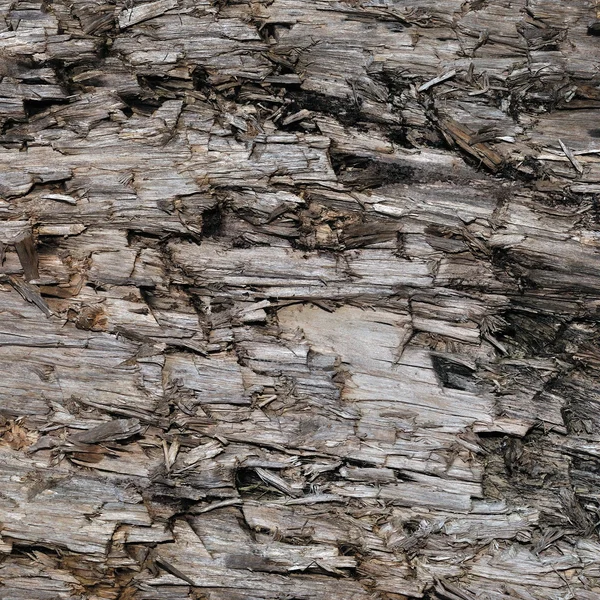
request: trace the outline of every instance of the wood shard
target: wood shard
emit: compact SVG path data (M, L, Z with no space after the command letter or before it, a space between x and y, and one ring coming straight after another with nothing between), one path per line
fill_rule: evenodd
M0 597L13 600L597 600L600 596L600 331L600 228L597 208L600 191L600 26L593 2L356 0L165 0L102 2L98 0L15 0L1 4L0 51Z
M26 280L34 280L39 278L38 264L39 260L35 245L35 243L31 232L26 232L14 240L14 245L25 275Z
M52 311L45 300L41 295L37 286L24 281L19 278L11 275L8 279L13 288L27 301L35 305L48 317L52 315Z
M579 174L583 174L583 167L577 159L571 150L559 139L559 143L565 155L569 160L575 169Z
M428 81L420 86L417 91L421 92L425 91L438 84L448 80L452 78L457 74L456 70L452 70L447 72L443 74Z

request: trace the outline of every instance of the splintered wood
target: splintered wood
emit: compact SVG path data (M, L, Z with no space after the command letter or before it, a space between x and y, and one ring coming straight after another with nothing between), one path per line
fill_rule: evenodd
M160 0L148 2L0 0L0 596L4 600L403 600L593 600L600 597L600 331L600 234L598 208L600 189L600 27L594 3L529 0L353 0Z

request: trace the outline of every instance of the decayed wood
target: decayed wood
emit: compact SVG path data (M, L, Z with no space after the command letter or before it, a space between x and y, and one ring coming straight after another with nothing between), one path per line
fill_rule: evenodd
M598 462L600 454L598 193L600 186L598 22L595 4L514 0L424 2L300 0L104 2L2 2L0 17L0 588L0 597L12 600L292 599L591 600L600 595Z

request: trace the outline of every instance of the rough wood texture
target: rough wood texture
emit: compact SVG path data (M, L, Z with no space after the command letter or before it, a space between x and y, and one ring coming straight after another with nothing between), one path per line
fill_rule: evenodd
M600 597L600 378L600 237L598 205L600 190L600 16L593 1L464 0L303 0L9 1L0 0L0 554L0 597L4 600L341 600L425 598L439 600L591 600Z

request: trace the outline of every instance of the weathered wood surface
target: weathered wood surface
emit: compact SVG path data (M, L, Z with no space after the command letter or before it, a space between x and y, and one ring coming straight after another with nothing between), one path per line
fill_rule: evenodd
M220 1L161 0L148 2L14 1L0 5L0 85L0 597L6 600L294 599L591 600L600 596L599 490L600 444L600 276L598 208L600 189L600 15L593 1L484 0Z

